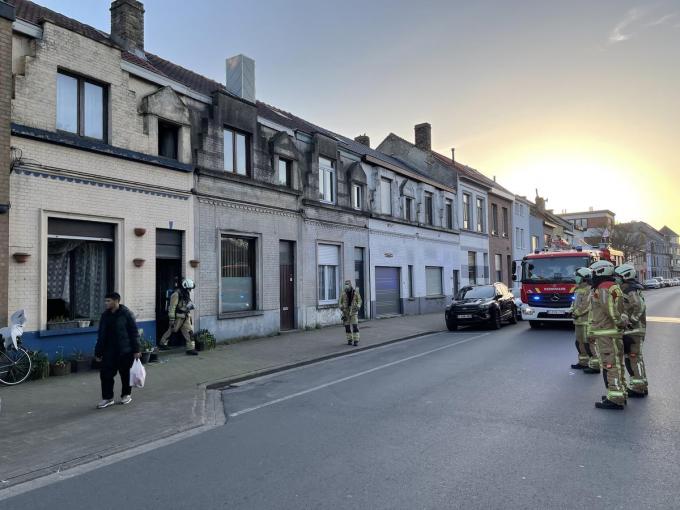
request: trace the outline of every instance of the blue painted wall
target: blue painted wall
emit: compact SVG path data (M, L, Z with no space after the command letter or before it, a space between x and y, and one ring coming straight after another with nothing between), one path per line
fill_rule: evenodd
M78 328L66 330L55 330L24 332L21 342L24 347L31 350L39 350L47 354L52 361L63 348L63 357L68 358L72 356L75 350L80 350L87 356L93 355L97 336L97 328ZM146 321L144 322L138 322L138 328L143 329L145 338L154 339L155 344L156 332L156 321Z

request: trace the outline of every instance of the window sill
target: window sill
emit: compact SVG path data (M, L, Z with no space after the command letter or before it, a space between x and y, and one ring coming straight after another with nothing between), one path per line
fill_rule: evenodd
M335 310L339 306L337 302L333 302L335 303L319 303L317 306L317 310L328 309L335 308Z
M428 300L433 300L442 299L446 297L446 296L442 294L442 295L425 296L425 299Z
M247 310L249 311L225 312L221 312L218 316L218 320L223 320L249 317L258 316L264 315L264 312L260 310Z
M70 335L77 335L90 333L94 333L98 332L98 327L88 327L84 328L75 328L42 330L38 333L40 337L48 337Z

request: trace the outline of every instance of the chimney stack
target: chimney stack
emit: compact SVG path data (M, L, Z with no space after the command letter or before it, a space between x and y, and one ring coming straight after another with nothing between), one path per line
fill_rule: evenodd
M431 125L428 123L423 123L415 125L415 145L422 150L431 151Z
M144 58L144 8L142 3L136 0L114 0L111 5L110 9L111 15L111 39L117 44L126 50Z
M451 148L451 155L452 163L456 164L455 163L455 148Z
M362 135L356 136L354 140L359 143L364 145L370 148L370 139L368 135L364 134Z
M226 87L229 92L252 103L256 103L255 86L255 61L244 55L240 54L226 59Z

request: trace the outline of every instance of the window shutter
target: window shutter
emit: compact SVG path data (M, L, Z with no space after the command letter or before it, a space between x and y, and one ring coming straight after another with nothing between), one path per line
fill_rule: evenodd
M318 265L330 265L339 266L339 247L336 245L318 244Z

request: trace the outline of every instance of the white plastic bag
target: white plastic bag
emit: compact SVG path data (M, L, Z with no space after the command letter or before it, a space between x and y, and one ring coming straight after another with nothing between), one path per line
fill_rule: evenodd
M146 374L145 368L139 359L136 358L130 371L130 387L142 388L144 387Z

